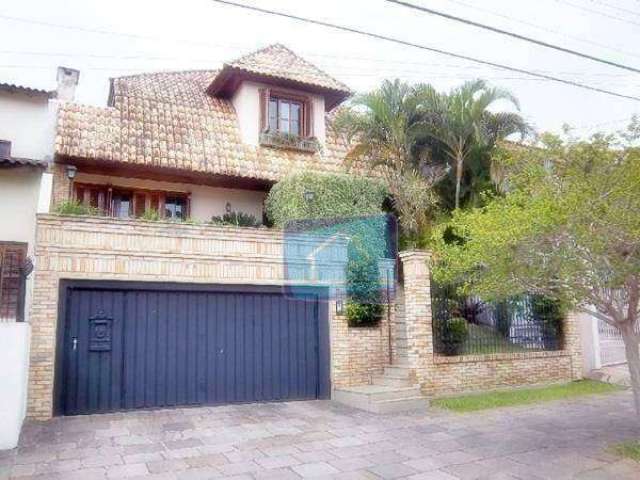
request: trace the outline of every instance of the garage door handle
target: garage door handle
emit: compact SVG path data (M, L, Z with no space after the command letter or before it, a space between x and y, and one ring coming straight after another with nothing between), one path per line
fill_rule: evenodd
M72 340L72 350L75 351L77 350L77 344L78 342L77 337L73 337Z

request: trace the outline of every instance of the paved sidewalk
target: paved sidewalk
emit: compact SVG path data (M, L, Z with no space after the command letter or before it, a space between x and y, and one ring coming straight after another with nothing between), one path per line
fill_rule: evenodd
M135 478L147 480L206 479L226 478L283 480L304 478L341 479L345 480L410 478L417 480L492 479L640 479L640 465L614 457L603 450L606 445L617 441L640 437L640 429L633 416L630 393L626 391L610 395L586 397L575 400L462 415L433 410L409 415L377 416L327 402L301 402L150 411L94 416L59 418L47 423L31 423L25 427L19 449L0 453L0 478L32 478L57 480Z

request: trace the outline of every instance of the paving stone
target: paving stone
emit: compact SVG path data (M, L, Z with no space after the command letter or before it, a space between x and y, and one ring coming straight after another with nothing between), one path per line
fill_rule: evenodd
M124 463L121 456L109 456L101 455L99 456L94 456L83 458L81 461L83 467L98 467L116 465L120 465Z
M189 469L189 465L184 460L178 459L173 459L169 460L165 460L148 462L146 465L150 473L176 472Z
M107 478L112 479L125 478L129 478L137 476L145 475L149 472L147 468L146 464L126 464L124 465L120 465L109 467L106 472Z
M374 466L369 468L368 470L383 479L388 480L396 479L406 477L417 472L416 470L407 465L398 463L394 464L387 464Z
M256 458L255 461L256 463L267 469L280 468L293 466L302 463L297 459L290 455L283 455L279 456Z
M597 479L638 480L638 466L622 461L604 450L611 443L640 437L640 427L629 420L633 415L630 392L462 415L439 411L379 416L322 401L162 410L81 417L64 417L41 423L26 422L18 449L0 453L0 479L9 478L13 469L24 480L57 480L105 478L138 478L142 480L165 480L221 478L280 480L311 478L347 480L378 480L382 478L410 478L414 480L448 480L469 478L493 480L525 479L530 480ZM117 459L126 462L120 465L95 466L112 463Z
M11 468L7 468L6 472L12 477L22 477L31 476L36 473L36 464L26 464L24 465L15 465Z
M314 463L308 463L295 466L291 467L292 470L299 475L304 478L308 478L319 477L339 473L338 469L324 462L318 462Z

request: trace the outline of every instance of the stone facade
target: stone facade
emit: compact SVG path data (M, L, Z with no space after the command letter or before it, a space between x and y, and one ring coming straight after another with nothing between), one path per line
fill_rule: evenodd
M430 395L439 395L466 391L481 390L575 380L581 378L581 350L576 318L572 313L565 320L565 342L563 350L553 351L446 357L435 354L433 344L429 265L430 257L427 252L412 251L400 253L404 291L404 311L409 347L409 362L413 375L424 393Z
M61 279L122 280L131 281L166 281L192 283L221 283L282 285L286 282L283 255L283 233L277 230L121 220L101 217L65 217L54 215L39 215L38 222L34 299L31 313L32 337L28 408L28 415L33 418L46 419L51 417L54 373L59 285ZM331 302L329 309L332 385L337 386L367 383L372 373L379 373L388 359L388 330L384 321L377 328L359 329L348 328L345 317L335 315L335 303Z

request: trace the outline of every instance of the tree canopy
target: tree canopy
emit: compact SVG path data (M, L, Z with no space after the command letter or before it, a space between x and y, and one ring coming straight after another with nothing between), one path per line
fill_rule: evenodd
M489 199L484 207L454 212L451 220L437 229L435 239L437 264L433 273L438 281L459 282L464 290L487 297L501 297L524 292L545 294L562 300L568 305L577 307L618 328L625 339L630 367L637 369L632 375L640 410L640 364L637 329L640 301L640 149L616 145L613 137L598 136L589 141L567 143L548 135L537 148L508 147L497 157L508 174L507 194Z

